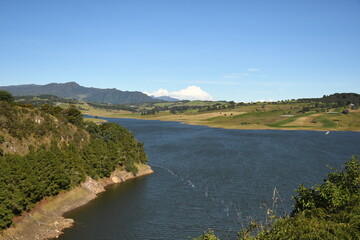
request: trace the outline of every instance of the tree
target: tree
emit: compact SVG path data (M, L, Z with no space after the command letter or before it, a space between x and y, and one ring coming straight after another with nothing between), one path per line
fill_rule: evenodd
M13 102L14 100L14 98L12 94L6 91L2 90L0 90L0 101Z
M69 108L64 110L63 113L64 117L71 123L77 126L83 126L84 122L83 121L83 116L81 112L82 111L77 110L75 106L71 105Z
M228 108L232 109L235 108L236 104L234 101L230 101L229 104Z
M204 235L202 235L197 238L193 238L193 240L220 240L220 239L216 237L216 236L212 230L209 230L205 232Z

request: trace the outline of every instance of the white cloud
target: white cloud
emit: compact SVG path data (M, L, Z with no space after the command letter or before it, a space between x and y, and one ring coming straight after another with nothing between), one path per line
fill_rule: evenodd
M201 89L200 87L196 86L190 86L186 88L178 91L169 92L168 90L162 88L156 91L152 92L145 92L145 94L150 95L157 97L163 96L167 96L178 99L183 100L214 100L212 96L206 92Z
M261 99L254 101L257 102L274 102L274 100L273 99L263 100L265 99Z
M161 88L159 89L154 92L144 92L145 94L150 95L155 97L168 96L169 96L169 94L168 90Z

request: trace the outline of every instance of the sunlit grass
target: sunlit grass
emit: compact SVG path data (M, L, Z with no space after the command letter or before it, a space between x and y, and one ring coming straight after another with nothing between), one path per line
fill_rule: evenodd
M234 129L262 129L317 130L326 131L331 130L360 131L360 110L351 110L349 114L343 114L341 109L334 109L330 110L338 113L315 112L315 111L304 113L300 112L306 104L301 103L283 104L265 104L259 103L244 106L238 106L233 109L220 109L212 111L199 112L199 109L190 109L181 113L172 114L169 110L159 112L155 114L147 115L143 115L139 112L133 113L129 111L117 110L111 110L96 108L86 104L79 104L78 106L84 114L101 117L122 118L132 118L171 121L179 121L187 124ZM194 106L198 104L210 103L215 104L214 102L191 101L193 102L179 103L180 102L157 103L154 105L163 106L193 104ZM152 109L147 103L140 107Z

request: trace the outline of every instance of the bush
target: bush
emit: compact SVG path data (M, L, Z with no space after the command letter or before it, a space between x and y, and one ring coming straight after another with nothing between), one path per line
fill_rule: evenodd
M82 111L77 110L75 106L71 105L69 108L62 111L63 116L67 119L67 121L79 127L83 126L84 124L83 120L83 116L81 112Z
M193 238L193 240L220 240L220 239L216 237L216 236L212 230L209 230L205 232L204 235L202 235L197 238Z
M138 172L138 171L137 167L133 164L128 164L125 166L125 170L128 172L129 172L133 173L136 177L136 175Z
M13 102L14 100L14 98L12 94L6 91L2 90L0 90L0 101Z

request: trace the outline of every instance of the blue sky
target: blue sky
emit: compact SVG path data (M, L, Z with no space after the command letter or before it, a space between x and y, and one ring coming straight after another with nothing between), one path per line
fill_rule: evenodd
M263 100L279 100L306 97L319 97L337 92L360 92L360 0L216 0L115 0L98 1L88 0L0 0L0 85L35 84L59 83L73 81L88 87L108 88L153 93L159 90L172 96L191 95L218 100L250 101Z

